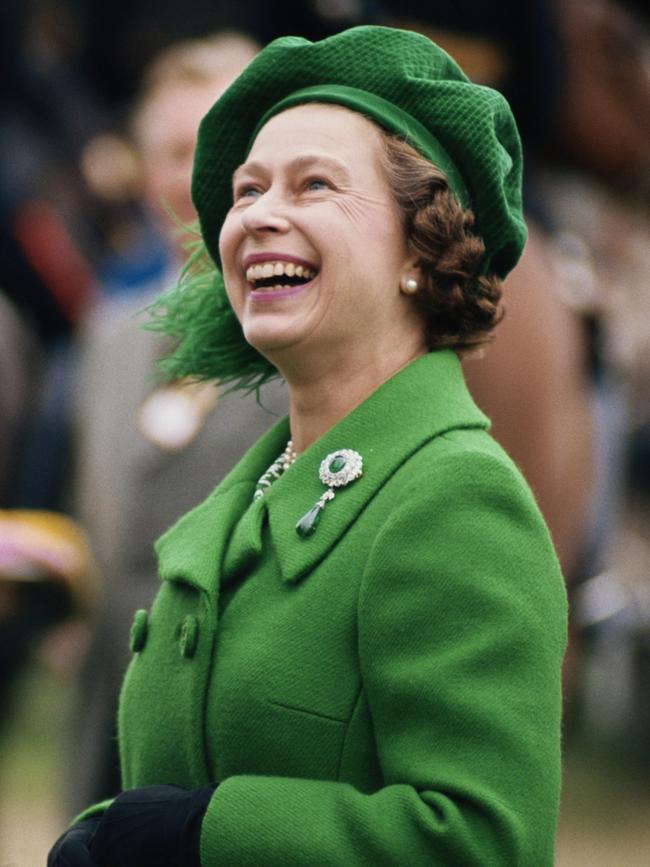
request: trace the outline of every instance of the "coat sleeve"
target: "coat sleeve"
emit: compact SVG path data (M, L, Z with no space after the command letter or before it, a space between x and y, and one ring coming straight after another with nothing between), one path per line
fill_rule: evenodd
M436 484L430 487L422 477L400 489L399 499L376 538L365 568L359 605L359 652L384 786L367 795L344 783L279 777L235 776L224 781L215 793L203 823L201 852L203 867L284 867L289 864L305 867L422 867L431 865L469 867L552 867L560 779L560 670L566 634L566 604L563 584L549 536L529 491L511 464L487 454L447 458L435 466Z

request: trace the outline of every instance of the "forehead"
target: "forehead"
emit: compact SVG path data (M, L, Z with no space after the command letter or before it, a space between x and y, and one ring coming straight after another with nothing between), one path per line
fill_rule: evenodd
M337 105L315 103L293 107L271 118L260 131L254 141L248 156L248 160L266 159L270 157L294 157L306 152L342 159L355 165L370 161L375 166L382 149L381 133L376 125L359 113Z
M215 82L190 83L176 82L161 86L147 97L137 112L134 119L134 130L138 143L142 147L154 147L185 139L195 140L200 121L213 102Z

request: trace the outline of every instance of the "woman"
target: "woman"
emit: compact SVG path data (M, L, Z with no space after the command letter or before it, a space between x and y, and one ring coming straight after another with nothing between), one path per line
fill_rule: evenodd
M207 249L222 268L229 305L215 275L190 272L186 287L165 298L162 328L182 337L170 371L253 387L279 370L289 386L290 413L253 448L210 498L168 531L157 544L162 586L151 613L137 612L132 635L133 658L119 708L124 792L112 803L93 808L56 844L49 865L449 865L552 865L559 784L560 667L566 631L563 583L546 529L520 473L486 432L489 423L473 403L464 385L456 352L483 342L499 319L499 281L515 263L526 239L520 208L520 145L509 109L498 93L473 85L447 55L421 35L363 26L314 44L291 36L268 45L201 123L193 191Z

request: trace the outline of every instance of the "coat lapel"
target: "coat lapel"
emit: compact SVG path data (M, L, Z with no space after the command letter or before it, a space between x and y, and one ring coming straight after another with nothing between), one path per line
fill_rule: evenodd
M187 582L209 593L217 593L224 554L234 527L251 502L256 483L260 476L268 467L270 461L268 455L275 457L282 452L289 437L288 419L280 421L260 439L206 500L185 515L159 538L155 545L160 577L164 580L178 580Z
M283 580L294 581L307 575L357 519L369 501L411 455L436 436L455 428L488 428L488 420L475 405L466 387L459 360L452 351L441 351L422 356L387 381L362 404L307 450L290 470L274 484L265 496L271 535ZM319 478L320 463L329 454L343 448L353 449L361 454L364 464L363 476L337 491L335 499L327 503L315 532L306 539L297 535L295 524L316 502L325 489Z

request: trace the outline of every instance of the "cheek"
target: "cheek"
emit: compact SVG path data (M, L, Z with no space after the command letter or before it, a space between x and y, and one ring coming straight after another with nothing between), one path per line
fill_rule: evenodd
M238 244L242 234L241 226L241 222L238 217L231 212L229 212L224 222L219 238L219 248L224 276L233 270L235 262L235 256Z
M367 229L369 237L373 238L376 244L385 254L387 258L397 260L404 258L408 247L405 231L400 216L388 207L382 212L375 212L370 214Z
M364 247L368 252L372 249L374 255L381 254L382 259L400 259L404 256L406 244L404 237L404 231L400 218L390 202L378 196L368 196L356 195L342 198L336 202L339 224L343 223L346 227L345 237L350 241L362 239Z
M219 248L222 267L222 273L227 295L234 311L239 316L242 304L242 299L237 289L236 256L241 235L239 219L228 215L222 228L219 239Z

